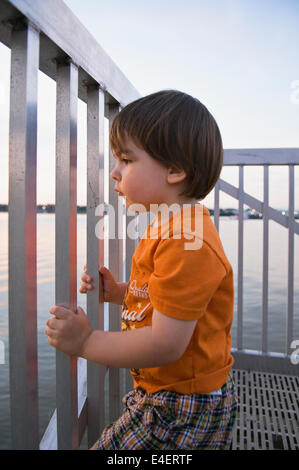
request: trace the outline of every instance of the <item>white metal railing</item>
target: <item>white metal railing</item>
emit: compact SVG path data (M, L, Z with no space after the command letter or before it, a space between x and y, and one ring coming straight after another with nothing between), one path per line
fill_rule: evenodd
M104 379L107 367L75 359L56 351L56 410L40 443L38 429L37 313L36 291L36 179L37 105L37 79L39 69L55 80L57 85L56 122L56 279L55 303L67 303L75 311L77 302L76 231L77 102L78 96L87 104L87 270L95 280L95 289L87 294L87 313L93 328L104 329L104 303L97 303L101 287L98 281L98 263L104 263L104 241L95 238L95 207L104 203L104 174L111 170L112 158L109 158L109 169L104 166L104 116L111 122L121 108L140 95L73 14L61 0L0 0L0 41L11 48L11 100L10 104L9 193L9 333L12 446L17 449L77 449L87 426L89 446L94 443L104 424ZM219 228L219 191L224 191L239 200L238 316L238 346L234 353L237 365L244 367L262 367L295 373L288 360L289 348L284 356L267 353L268 226L269 218L289 228L289 285L286 347L292 339L293 325L294 235L298 233L298 225L292 216L294 207L294 165L299 163L298 149L265 149L260 150L225 150L225 165L239 165L239 189L220 179L215 189L215 226ZM242 350L243 228L243 203L263 213L264 235L263 315L263 339L260 352L250 352ZM283 215L268 205L268 164L288 164L290 169L290 189L289 216ZM108 240L109 266L116 279L129 279L131 258L135 248L135 240L126 239ZM265 178L264 203L243 192L243 165L264 164ZM120 415L120 369L109 368L109 419L114 420ZM109 327L113 330L120 330L120 306L109 305ZM109 185L109 203L116 208L116 225L119 221L117 195ZM126 390L131 386L131 376L126 370ZM122 259L124 249L126 260L124 273Z
M99 304L98 262L104 263L104 242L95 236L95 208L104 202L104 145L104 116L111 122L120 108L140 96L118 68L61 0L0 0L0 40L11 49L11 80L9 168L9 342L12 443L15 449L33 449L44 448L77 449L88 421L88 444L95 442L103 425L104 409L104 379L107 368L93 363L87 363L87 372L83 362L78 360L56 351L56 410L39 445L38 406L36 247L36 160L37 138L37 91L38 71L41 70L56 81L56 246L55 303L66 303L75 311L77 304L76 254L77 187L77 107L78 97L87 103L87 130L88 134L87 167L87 270L95 279L95 290L87 295L87 314L93 328L104 328L104 303ZM109 243L109 266L116 278L123 278L121 250L125 245L127 259L131 259L135 246L122 240ZM110 369L110 418L114 419L120 412L120 400L115 400L115 391L120 397L120 369ZM109 305L110 329L120 329L119 307ZM109 203L117 207L117 194L109 187Z
M281 373L287 373L295 375L299 374L298 366L294 365L291 360L293 335L294 327L294 236L299 234L299 226L294 217L294 165L299 165L299 149L294 148L272 149L232 149L224 151L224 165L234 165L239 167L239 187L234 186L226 181L219 179L215 188L215 203L214 216L215 226L219 231L219 192L223 191L238 200L238 257L237 280L237 347L232 350L235 358L235 367ZM261 310L262 320L262 339L260 351L243 350L243 254L244 250L243 239L243 218L244 204L255 210L263 215L263 265L262 306ZM288 229L288 290L286 320L285 353L268 352L268 292L269 244L269 222L270 218ZM284 215L279 211L269 206L269 165L287 165L289 169L289 204L288 215ZM244 169L245 165L262 165L264 170L264 195L263 202L244 192Z

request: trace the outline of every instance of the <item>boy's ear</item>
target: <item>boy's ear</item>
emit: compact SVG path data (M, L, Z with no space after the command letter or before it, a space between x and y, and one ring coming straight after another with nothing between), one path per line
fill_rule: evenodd
M169 184L178 183L182 181L186 178L186 174L184 170L178 168L172 167L168 169L167 177L167 181Z

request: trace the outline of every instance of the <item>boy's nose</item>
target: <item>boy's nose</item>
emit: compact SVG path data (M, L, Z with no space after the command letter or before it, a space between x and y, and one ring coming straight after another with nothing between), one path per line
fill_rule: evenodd
M119 172L116 172L116 168L114 168L110 173L110 178L115 179L113 180L118 180L120 179L120 175Z

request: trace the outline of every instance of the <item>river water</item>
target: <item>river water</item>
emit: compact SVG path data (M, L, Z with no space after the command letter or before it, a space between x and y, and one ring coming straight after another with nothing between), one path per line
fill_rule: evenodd
M38 290L37 294L38 310L38 359L39 381L39 414L40 436L42 436L55 408L55 351L47 342L47 338L44 333L46 320L50 317L49 308L55 304L55 214L37 214L37 269ZM262 220L249 219L244 221L244 295L243 299L244 313L243 325L244 332L243 343L245 349L261 349L262 289L262 248L263 226ZM286 326L288 270L287 260L288 248L288 234L287 229L270 220L269 257L269 351L284 352L285 344ZM9 376L8 349L8 213L0 213L0 340L5 347L5 363L0 365L0 449L11 449L10 426ZM226 254L234 269L235 295L235 318L232 329L233 347L236 346L237 265L238 241L238 221L225 217L220 217L220 235ZM78 287L83 266L86 260L86 216L78 213L77 224L78 231L77 244ZM295 235L295 252L294 339L299 339L299 267L296 261L298 257L299 237ZM86 309L86 295L78 293L77 304ZM109 321L105 318L105 330Z

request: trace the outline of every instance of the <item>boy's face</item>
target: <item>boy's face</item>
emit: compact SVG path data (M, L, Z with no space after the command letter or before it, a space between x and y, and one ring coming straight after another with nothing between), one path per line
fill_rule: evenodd
M146 211L150 211L150 204L160 204L165 203L170 204L175 201L175 193L182 189L177 186L174 191L174 185L169 183L169 170L159 162L151 157L146 151L136 146L132 139L127 138L124 145L123 154L116 158L116 165L110 174L110 177L115 180L115 189L117 189L120 195L125 197L126 208L133 204L141 204L146 207ZM133 212L141 212L139 211L133 210Z

